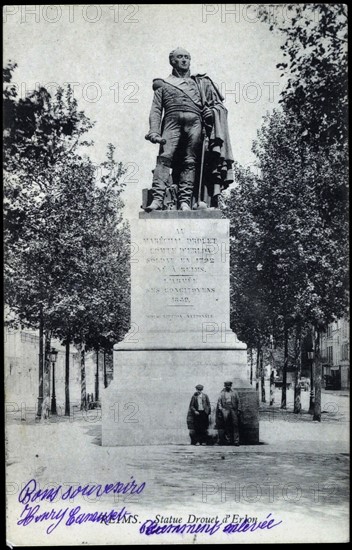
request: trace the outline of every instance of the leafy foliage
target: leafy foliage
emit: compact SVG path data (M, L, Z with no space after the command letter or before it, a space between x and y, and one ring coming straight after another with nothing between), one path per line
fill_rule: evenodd
M274 17L268 6L261 5L261 19L270 24L271 30L281 32L285 39L282 49L287 62L276 65L283 70L282 75L289 80L282 94L282 103L292 119L299 121L301 128L301 136L313 149L315 144L327 146L333 144L345 149L347 134L347 110L348 106L347 87L347 4L311 4L287 4L285 12L288 17L283 19L278 16Z
M258 176L237 165L237 187L232 190L227 200L226 211L232 226L231 288L232 296L232 317L234 328L250 347L261 347L272 333L277 343L284 341L286 351L290 333L299 335L313 325L317 334L331 321L344 315L348 306L348 201L346 160L347 156L346 17L344 5L319 4L288 4L286 9L293 14L291 21L279 21L266 6L261 6L261 19L271 23L271 30L279 30L286 39L282 48L289 62L279 65L288 81L281 98L281 108L266 116L252 149L257 158Z
M4 190L5 234L5 299L15 319L11 321L37 328L42 318L45 329L60 338L93 347L111 349L112 345L128 329L129 307L128 229L122 218L123 203L120 197L124 187L119 181L124 171L122 164L115 161L113 145L109 146L106 160L101 167L103 175L99 183L95 168L87 156L80 153L90 143L82 139L93 125L78 107L70 88L59 90L54 98L43 88L23 100L17 99L15 90L9 86L5 91L8 117L5 123L5 185ZM9 64L4 72L5 81L10 83L15 64Z

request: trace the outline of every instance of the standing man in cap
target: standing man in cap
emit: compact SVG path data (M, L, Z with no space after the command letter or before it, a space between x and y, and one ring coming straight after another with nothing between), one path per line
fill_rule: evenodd
M191 55L186 49L178 47L169 54L169 61L172 67L172 73L166 79L158 78L153 80L154 97L149 118L150 129L145 137L151 142L160 144L159 154L154 172L152 189L153 201L144 208L148 212L163 209L166 190L171 168L174 182L178 188L177 205L178 210L191 210L195 205L195 183L196 173L199 169L206 133L209 137L209 158L206 163L212 175L212 182L207 188L207 199L210 206L218 207L218 198L222 190L233 181L233 158L227 124L227 111L222 102L223 98L210 78L206 74L191 75L190 70ZM205 199L205 189L201 200Z
M187 417L187 424L190 432L191 444L194 445L206 445L207 441L209 421L209 416L211 412L211 408L209 398L204 392L203 394L204 385L199 384L195 387L197 391L192 395Z
M219 444L223 445L227 444L239 446L239 416L241 413L241 406L239 396L237 391L232 389L232 381L226 381L218 399L216 415L218 431L219 433Z

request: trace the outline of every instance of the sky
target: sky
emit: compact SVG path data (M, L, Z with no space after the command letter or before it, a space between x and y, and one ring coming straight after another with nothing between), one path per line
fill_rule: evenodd
M97 163L104 159L108 142L116 145L116 158L126 165L125 214L128 219L139 217L142 189L151 186L151 172L155 165L158 147L145 140L144 136L148 131L148 119L153 96L152 80L157 77L166 78L170 73L169 52L179 45L191 53L191 74L207 73L218 86L224 96L228 114L230 136L235 160L245 165L252 165L255 159L251 151L252 143L262 123L262 117L277 106L283 85L277 65L282 59L281 45L284 39L280 34L271 32L268 25L257 20L257 5L223 4L116 5L112 4L62 5L38 5L4 6L4 62L10 59L18 64L13 79L21 96L41 85L54 92L58 86L70 82L74 89L79 106L96 124L87 137L95 142L88 155Z

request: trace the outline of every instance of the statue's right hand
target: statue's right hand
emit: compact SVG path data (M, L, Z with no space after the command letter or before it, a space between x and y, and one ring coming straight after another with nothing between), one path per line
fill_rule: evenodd
M158 133L149 133L146 137L150 142L155 144L156 143L160 143L161 137Z

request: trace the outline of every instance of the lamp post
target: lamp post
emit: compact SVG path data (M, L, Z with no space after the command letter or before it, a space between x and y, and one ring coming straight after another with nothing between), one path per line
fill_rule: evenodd
M314 388L313 386L314 384L313 369L314 351L308 351L307 353L309 361L310 361L310 395L309 410L309 414L313 414L314 412L314 400L315 402L314 395Z
M52 364L53 370L52 387L51 408L51 415L57 415L56 399L55 388L55 364L57 359L58 351L54 348L52 348L50 354L50 360Z

